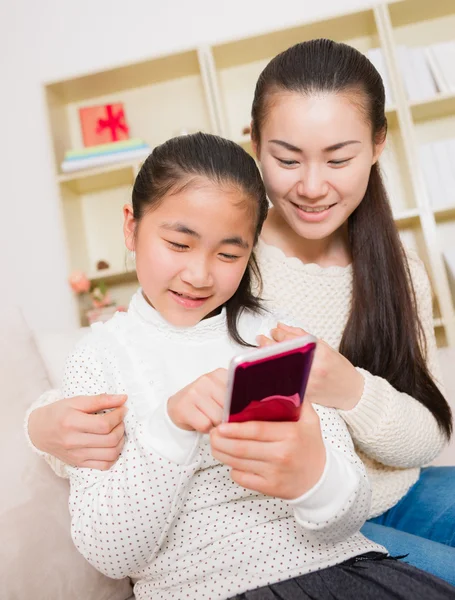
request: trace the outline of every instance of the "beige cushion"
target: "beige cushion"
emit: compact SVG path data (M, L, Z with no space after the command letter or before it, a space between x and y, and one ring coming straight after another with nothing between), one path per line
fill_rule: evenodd
M2 546L0 561L0 598L8 600L124 600L132 594L129 580L111 580L100 574L86 562L73 545L70 534L70 521L68 507L68 482L56 477L45 462L31 451L26 442L23 430L24 413L33 400L50 386L44 367L30 333L17 309L2 307L0 314L0 349L1 413L0 448L1 462L0 527Z

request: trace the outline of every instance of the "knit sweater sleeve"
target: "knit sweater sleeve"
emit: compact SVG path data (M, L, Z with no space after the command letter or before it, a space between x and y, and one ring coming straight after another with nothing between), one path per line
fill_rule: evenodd
M109 577L120 578L134 574L146 566L157 552L182 505L187 487L200 462L197 440L184 435L179 448L186 446L187 450L184 463L178 463L156 451L148 429L149 421L141 422L127 401L128 411L125 421L126 441L118 461L110 470L104 472L86 468L67 467L71 485L70 499L71 527L73 540L77 548L94 567ZM63 392L65 396L102 393L125 392L115 357L109 348L94 347L89 341L80 345L67 361L64 378Z
M296 520L302 528L310 532L320 542L334 543L357 533L368 517L371 500L371 491L364 464L357 455L347 428L335 409L313 405L318 414L326 450L326 465L323 473L316 485L301 497L289 502L293 507Z
M366 455L384 465L397 468L405 468L420 467L432 461L441 451L446 440L445 436L430 411L418 401L407 394L398 391L384 379L359 368L364 380L364 389L360 401L351 411L338 411L347 424L357 447ZM414 252L408 251L408 260L417 302L417 308L426 343L426 359L429 370L435 382L442 391L442 379L437 359L437 350L433 324L432 299L430 283L423 264Z

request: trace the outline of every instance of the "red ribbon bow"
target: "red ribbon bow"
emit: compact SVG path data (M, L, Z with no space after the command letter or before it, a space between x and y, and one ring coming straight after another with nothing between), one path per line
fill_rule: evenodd
M96 133L98 134L107 128L111 131L112 141L116 141L120 138L118 138L117 130L120 130L127 134L129 130L125 122L125 117L123 109L119 109L117 113L114 115L113 105L106 105L107 117L106 119L100 118L97 122L97 128Z

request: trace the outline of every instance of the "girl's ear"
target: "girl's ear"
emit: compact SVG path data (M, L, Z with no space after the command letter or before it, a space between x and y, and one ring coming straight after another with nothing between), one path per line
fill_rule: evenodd
M135 250L135 237L136 221L133 215L133 208L131 204L128 204L123 207L123 214L124 220L123 229L125 244L128 250L133 251Z

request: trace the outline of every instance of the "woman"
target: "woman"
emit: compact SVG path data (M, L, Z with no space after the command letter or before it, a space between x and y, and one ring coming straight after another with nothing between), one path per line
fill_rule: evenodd
M326 40L313 40L292 47L269 62L257 82L252 111L252 138L272 207L259 245L258 258L264 282L263 298L304 324L306 330L321 339L306 397L315 403L337 408L348 426L373 486L372 510L364 534L386 546L392 555L409 553L408 561L454 583L455 534L454 469L420 469L435 458L452 432L451 411L440 390L429 283L422 264L414 253L403 252L377 164L385 143L387 130L383 85L379 74L364 56L351 47ZM34 446L70 464L107 468L115 461L122 447L124 398L73 398L37 409L30 415L29 430ZM102 408L117 408L95 424L88 414ZM270 334L276 342L291 334L281 326ZM41 399L41 404L58 399L58 392Z

